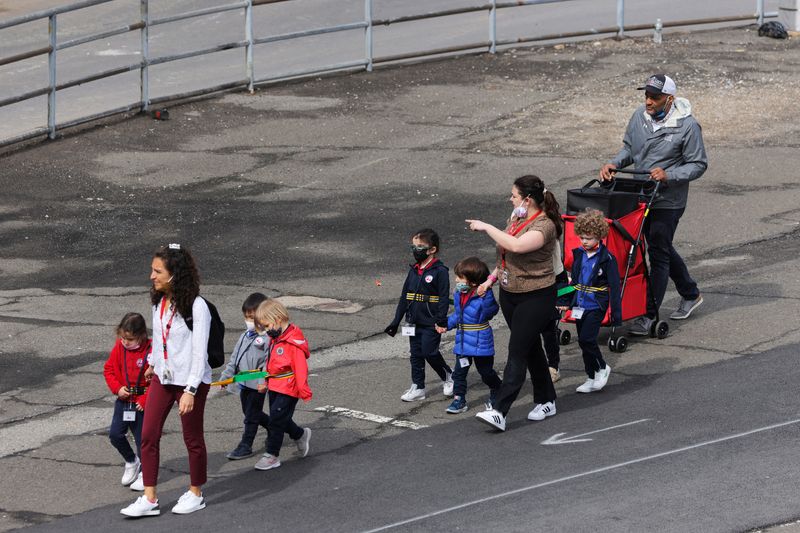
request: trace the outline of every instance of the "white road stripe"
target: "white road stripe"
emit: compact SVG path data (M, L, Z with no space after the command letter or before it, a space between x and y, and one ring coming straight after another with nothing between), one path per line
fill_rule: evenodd
M373 422L379 424L389 424L398 427L416 430L426 428L428 426L412 422L360 411L327 405L315 408L314 411L331 413L351 418Z
M373 533L387 530L441 515L483 503L548 486L621 468L627 466L693 450L699 448L791 425L800 423L800 418L790 421L779 423L724 437L707 441L611 465L521 488L493 495L411 518L365 531L362 533Z

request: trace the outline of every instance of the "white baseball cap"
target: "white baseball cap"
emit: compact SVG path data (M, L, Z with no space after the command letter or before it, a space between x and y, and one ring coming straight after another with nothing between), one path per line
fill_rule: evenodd
M665 94L674 96L676 93L676 85L673 79L663 74L654 74L648 78L644 86L636 88L639 90L645 90L652 93L659 94Z

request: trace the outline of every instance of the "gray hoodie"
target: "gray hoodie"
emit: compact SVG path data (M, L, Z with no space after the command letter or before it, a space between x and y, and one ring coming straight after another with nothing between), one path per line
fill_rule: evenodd
M688 194L689 182L702 176L707 167L707 158L703 141L701 127L691 114L691 104L684 98L675 98L672 111L663 126L654 133L652 119L646 112L643 104L633 114L629 122L623 139L624 147L610 162L618 168L623 168L632 164L636 170L649 170L658 167L665 169L668 178L667 182L661 186L658 197L653 204L654 209L676 209L685 208Z
M252 337L246 332L241 335L236 344L233 351L229 362L220 376L220 380L224 380L231 377L240 372L250 370L264 370L266 355L266 351L269 344L269 339L266 334L261 335L255 334ZM240 383L250 389L257 389L259 383L263 382L263 379L247 380ZM230 387L238 387L239 383L233 383Z

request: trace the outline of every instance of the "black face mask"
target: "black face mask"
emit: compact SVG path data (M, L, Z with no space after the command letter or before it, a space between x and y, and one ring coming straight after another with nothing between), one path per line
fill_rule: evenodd
M418 249L414 249L413 252L413 256L415 260L417 263L421 263L426 260L429 256L428 255L428 249L424 249L420 250Z
M273 339L274 339L278 338L281 334L283 329L279 328L275 328L277 329L267 329L266 332L269 337Z

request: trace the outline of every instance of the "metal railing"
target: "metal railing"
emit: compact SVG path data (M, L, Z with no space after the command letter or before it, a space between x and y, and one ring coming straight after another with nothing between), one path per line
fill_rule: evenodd
M498 47L526 43L571 39L589 36L612 35L622 36L624 32L652 29L653 24L625 25L625 0L616 0L616 26L591 30L502 39L497 35L497 10L526 6L567 2L572 0L493 0L481 5L379 19L373 19L373 0L364 0L364 20L257 38L254 31L253 10L258 6L299 0L246 0L155 19L150 17L149 0L140 0L140 19L127 25L58 43L58 15L121 0L83 0L69 5L32 13L0 22L0 30L44 19L48 19L48 46L0 58L0 67L47 54L48 86L0 99L0 108L47 94L47 124L18 136L0 141L0 147L43 136L54 139L60 130L103 118L136 110L144 112L152 105L167 101L174 101L220 91L246 88L252 93L256 85L307 76L352 70L372 71L375 65L450 54L487 51L494 54ZM488 11L488 41L484 41L373 58L374 27L464 14ZM255 77L254 50L256 46L318 35L364 29L364 59L340 62L324 66L259 78ZM150 97L149 67L239 48L245 48L243 65L244 77L239 80L155 98ZM244 10L243 39L177 54L151 57L149 49L149 31L151 27L214 14ZM136 31L140 33L140 61L106 70L61 83L57 83L58 51ZM117 108L97 112L56 124L57 96L59 91L130 72L139 70L139 100ZM775 17L778 13L765 13L764 0L756 0L756 14L750 15L674 21L662 24L665 28L752 20L761 23L767 17Z

